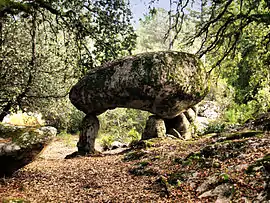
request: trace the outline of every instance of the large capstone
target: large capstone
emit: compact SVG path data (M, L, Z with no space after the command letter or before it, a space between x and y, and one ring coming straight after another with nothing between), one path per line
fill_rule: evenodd
M166 52L160 52L146 53L133 56L107 63L100 67L89 71L84 78L77 83L70 91L70 100L77 108L87 114L97 115L102 113L109 109L113 109L117 107L133 108L148 111L162 118L172 119L188 108L193 106L203 99L207 92L208 88L206 73L200 60L191 54L179 52L168 51Z

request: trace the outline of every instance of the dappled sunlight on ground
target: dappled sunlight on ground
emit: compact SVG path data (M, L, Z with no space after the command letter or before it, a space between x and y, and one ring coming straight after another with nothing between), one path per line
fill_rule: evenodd
M230 198L234 202L249 200L255 200L263 191L266 178L262 166L258 165L250 175L246 172L249 166L254 164L256 160L263 158L269 152L270 140L269 134L265 133L248 137L242 136L224 137L218 135L189 141L171 140L157 140L149 141L146 148L132 150L122 154L99 155L92 157L81 157L65 160L65 156L76 150L77 135L67 139L57 138L44 150L39 158L19 171L12 178L2 179L0 187L0 199L6 199L11 198L27 200L31 202L153 202L214 202L224 196L218 194L214 196L207 196L210 192L214 193L227 187L226 198Z

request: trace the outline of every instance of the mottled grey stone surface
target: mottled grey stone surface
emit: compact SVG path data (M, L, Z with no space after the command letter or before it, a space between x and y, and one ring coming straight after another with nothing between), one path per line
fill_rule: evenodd
M90 154L96 153L95 152L95 140L98 134L99 126L99 122L98 118L95 115L89 114L84 117L82 124L82 128L80 132L79 138L79 142L77 144L79 154L83 155L91 153Z
M208 90L208 86L206 73L199 59L190 53L172 52L160 52L146 53L128 57L108 63L96 69L89 71L84 78L77 83L70 91L70 100L77 108L87 114L99 115L108 109L112 109L118 107L132 108L145 110L164 118L174 118L183 111L193 106L203 99Z
M0 123L0 166L1 164L0 171L0 177L7 175L12 175L12 173L24 166L32 161L51 140L56 135L57 131L54 127L38 127L14 126Z
M149 116L148 120L147 120L145 129L142 135L142 140L145 140L159 137L160 138L165 137L166 135L166 129L165 125L164 120L156 116Z

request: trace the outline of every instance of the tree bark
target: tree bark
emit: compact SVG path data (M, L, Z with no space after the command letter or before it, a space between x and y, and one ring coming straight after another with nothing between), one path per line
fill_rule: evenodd
M0 114L0 122L2 122L5 116L8 115L10 110L12 106L12 102L8 102L4 108L3 109L1 113Z
M37 26L36 22L37 20L37 13L38 12L34 11L32 17L32 29L30 34L31 36L31 59L30 64L29 75L28 80L27 80L25 89L19 94L16 100L18 105L21 110L23 110L22 102L23 98L25 98L31 87L31 85L33 81L33 75L35 71L36 73L36 44Z
M3 53L3 26L4 16L0 15L0 58L1 56L0 61L0 71L4 70L2 69L3 67L3 57L2 59Z

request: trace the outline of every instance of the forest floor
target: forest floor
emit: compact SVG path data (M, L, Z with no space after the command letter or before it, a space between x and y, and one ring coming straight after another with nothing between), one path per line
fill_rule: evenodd
M170 139L160 140L156 139L145 142L130 150L119 154L102 154L97 156L81 157L70 159L64 159L65 156L76 150L76 136L68 140L57 137L41 154L36 160L17 172L10 178L1 178L0 189L0 201L5 202L133 202L255 202L268 202L270 194L269 178L270 168L270 133L263 132L243 132L245 133L223 134L218 135L214 134L189 141L174 140Z

